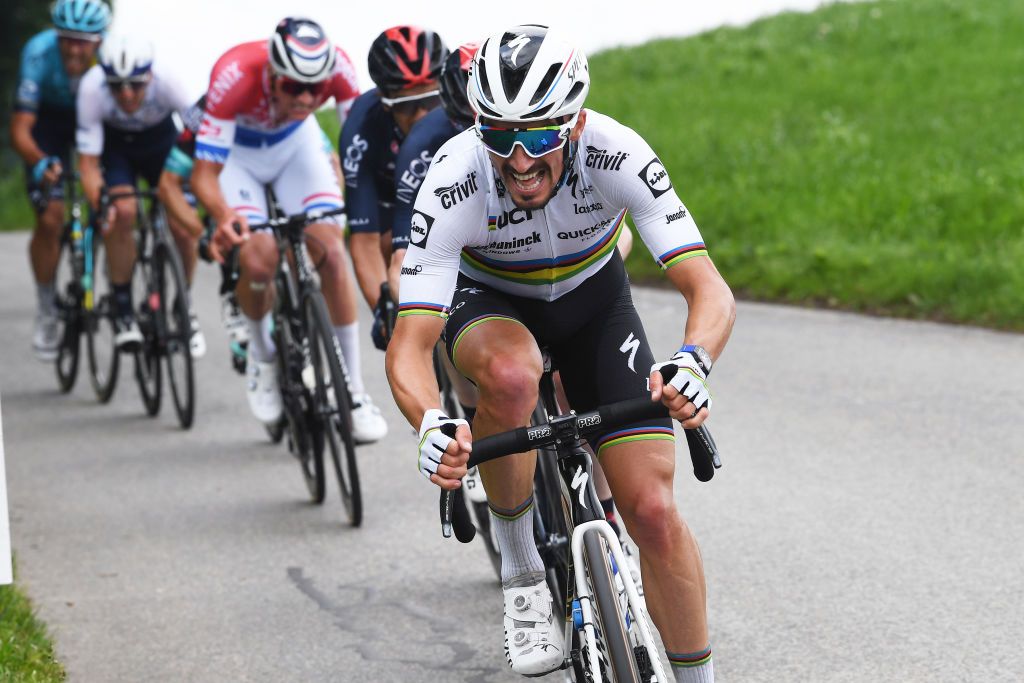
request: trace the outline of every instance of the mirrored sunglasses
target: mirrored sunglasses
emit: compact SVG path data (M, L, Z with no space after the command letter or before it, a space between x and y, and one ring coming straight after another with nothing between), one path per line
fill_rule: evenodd
M504 158L511 157L516 144L521 146L528 156L537 158L562 148L568 140L571 132L578 119L578 113L564 124L538 127L513 128L502 126L495 126L484 124L478 120L475 126L478 136L488 150Z

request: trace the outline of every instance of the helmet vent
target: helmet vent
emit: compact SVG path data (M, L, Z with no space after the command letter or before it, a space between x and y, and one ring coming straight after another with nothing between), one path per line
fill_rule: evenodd
M489 82L485 68L483 68L483 63L481 63L477 69L476 69L480 83L481 89L488 101L493 102L494 99Z
M573 103L574 101L580 94L585 88L585 83L577 81L563 101L566 103Z
M556 103L552 103L536 111L529 114L528 117L530 119L541 119L545 118L545 115L549 112L555 107Z
M533 106L537 104L543 99L550 89L561 68L560 64L552 64L539 85L532 99L528 106Z

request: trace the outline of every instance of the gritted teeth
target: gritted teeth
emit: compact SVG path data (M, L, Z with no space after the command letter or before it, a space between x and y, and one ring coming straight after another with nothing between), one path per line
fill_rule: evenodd
M540 171L539 169L533 171L529 173L520 173L513 171L511 172L513 176L518 180L523 181L528 181L539 175Z

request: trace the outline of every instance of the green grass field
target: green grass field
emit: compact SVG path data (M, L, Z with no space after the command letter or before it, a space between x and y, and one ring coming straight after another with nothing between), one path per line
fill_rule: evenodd
M35 618L28 600L16 586L0 586L0 683L15 682L50 682L63 681L65 677L64 668L54 658L53 646L48 637L44 626Z
M638 48L604 52L591 58L592 90L587 105L631 125L647 138L669 170L676 188L701 228L715 262L736 291L747 298L804 303L1024 329L1024 125L1024 3L987 0L900 0L831 6L811 14L784 14L741 29L721 29L689 39L657 41ZM629 266L631 273L659 277L645 249L636 249Z

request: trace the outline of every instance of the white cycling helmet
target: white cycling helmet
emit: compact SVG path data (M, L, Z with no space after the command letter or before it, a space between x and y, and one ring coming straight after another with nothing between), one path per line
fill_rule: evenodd
M468 91L473 108L483 117L504 122L527 122L575 115L581 110L589 90L589 71L586 56L556 31L540 25L521 25L492 35L484 42L475 56L470 70Z
M148 40L126 35L118 35L105 38L99 49L98 59L108 79L115 79L120 80L140 77L150 72L153 61L153 50L152 45Z

